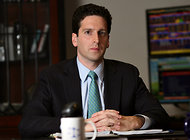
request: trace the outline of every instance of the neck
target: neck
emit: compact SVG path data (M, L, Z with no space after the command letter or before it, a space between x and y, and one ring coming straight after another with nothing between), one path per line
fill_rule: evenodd
M79 58L81 57L78 57L79 61L86 67L90 70L92 70L92 71L96 69L99 65L100 64L102 63L103 59L99 61L85 61L81 59Z

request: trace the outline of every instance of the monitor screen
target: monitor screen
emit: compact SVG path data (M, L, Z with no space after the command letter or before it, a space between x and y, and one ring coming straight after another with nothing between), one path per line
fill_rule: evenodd
M160 81L162 81L159 83L160 89L160 93L161 91L164 95L164 98L162 99L169 100L189 100L190 98L190 69L186 69L182 70L164 70L159 72Z
M154 58L150 59L150 65L149 63L150 69L150 88L152 93L162 102L183 102L190 101L190 57L184 57L186 56L182 57L176 57L158 58Z
M157 9L152 9L146 10L147 19L148 39L149 55L153 56L174 55L186 54L190 54L190 6L182 6L180 7L167 8Z

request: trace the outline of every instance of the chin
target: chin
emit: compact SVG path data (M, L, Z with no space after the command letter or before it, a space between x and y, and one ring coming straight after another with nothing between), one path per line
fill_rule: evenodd
M102 62L103 58L93 58L95 59L91 59L91 61L99 63Z

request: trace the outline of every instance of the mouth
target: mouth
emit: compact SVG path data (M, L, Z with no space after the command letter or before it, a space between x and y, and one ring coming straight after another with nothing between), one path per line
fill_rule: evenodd
M97 51L99 51L99 48L90 48L90 50Z

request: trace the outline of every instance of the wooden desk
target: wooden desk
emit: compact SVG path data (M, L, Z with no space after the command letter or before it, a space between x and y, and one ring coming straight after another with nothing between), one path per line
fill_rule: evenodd
M165 134L149 134L137 135L125 136L121 136L114 138L97 138L97 140L188 140L188 137L185 135L183 131L174 131L173 133Z
M174 131L174 133L166 134L157 134L145 135L141 135L125 136L113 137L109 137L105 138L107 137L100 138L100 137L96 138L96 140L188 140L188 138L184 133L183 131ZM22 139L23 140L55 140L52 138L41 138L33 139L35 138L31 138L27 139ZM0 140L21 140L21 139L12 137L8 138L1 138L0 136Z

